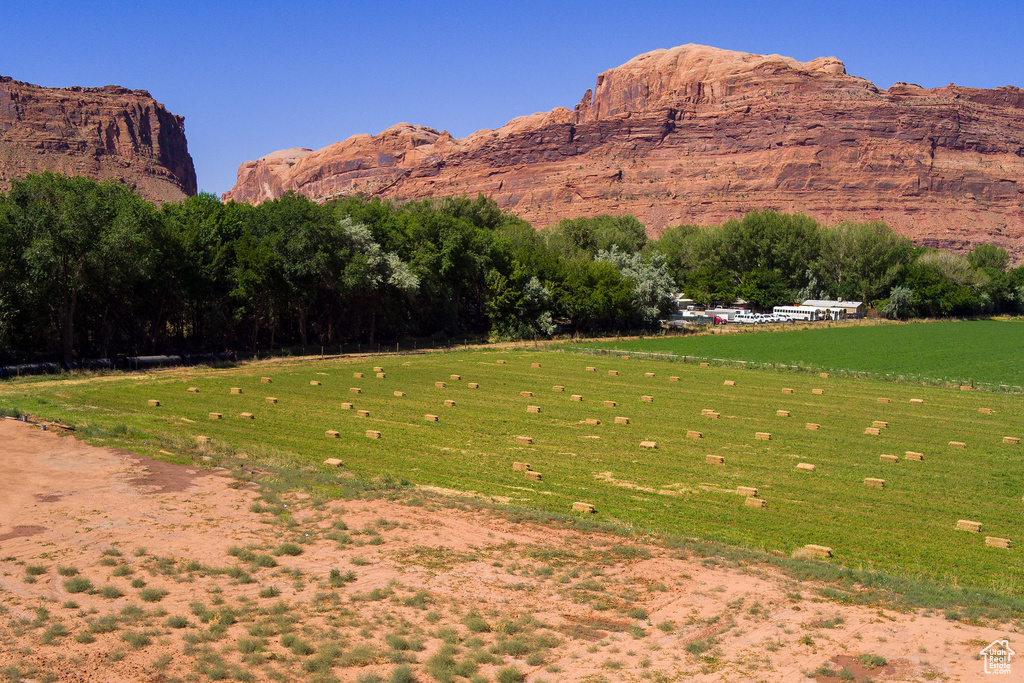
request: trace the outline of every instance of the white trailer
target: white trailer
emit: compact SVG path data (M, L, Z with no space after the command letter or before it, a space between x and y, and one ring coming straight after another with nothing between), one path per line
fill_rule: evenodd
M827 314L826 310L819 307L800 305L794 306L777 306L773 308L773 314L778 315L784 315L794 320L815 321L821 320L825 318Z

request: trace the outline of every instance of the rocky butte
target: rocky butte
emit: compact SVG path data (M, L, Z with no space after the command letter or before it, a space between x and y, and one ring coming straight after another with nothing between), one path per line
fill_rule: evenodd
M155 202L174 201L196 194L196 175L185 137L183 117L171 114L146 91L110 86L95 88L48 88L17 81L0 75L0 190L7 190L11 178L47 171L118 181L132 188L145 198Z
M573 110L562 108L518 118L496 130L481 130L461 140L430 128L402 123L373 136L358 135L316 151L300 148L281 151L240 165L236 185L223 198L256 204L292 189L317 200L355 193L406 200L457 194L484 194L539 227L566 217L635 213L654 235L668 225L715 223L761 209L806 213L823 222L883 220L918 243L956 249L987 240L1024 255L1024 90L1014 87L983 89L954 86L929 89L901 82L884 91L865 79L848 75L843 62L829 56L804 63L778 55L763 56L694 45L651 51L601 74Z

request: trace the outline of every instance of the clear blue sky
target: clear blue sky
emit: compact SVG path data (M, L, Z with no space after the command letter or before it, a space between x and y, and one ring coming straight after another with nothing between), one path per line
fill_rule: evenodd
M174 113L185 116L186 131L201 190L220 193L232 187L238 164L278 149L303 146L316 149L358 133L376 133L402 120L447 130L459 138L481 128L496 128L516 116L576 104L598 73L653 49L692 43L763 54L778 53L803 61L831 55L845 61L848 72L887 87L900 80L931 87L954 83L974 87L1024 86L1024 4L1023 0L927 1L908 0L731 2L725 0L634 2L623 1L401 2L129 2L0 0L0 74L47 86L115 84L148 90Z

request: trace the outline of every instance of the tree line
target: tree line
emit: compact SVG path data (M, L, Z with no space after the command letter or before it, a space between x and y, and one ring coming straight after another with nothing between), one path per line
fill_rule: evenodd
M355 195L320 204L293 193L257 206L223 202L206 193L157 208L124 186L48 173L13 180L9 192L0 195L0 363L116 356L389 342L405 338L447 339L471 335L513 339L543 337L562 331L593 332L653 328L672 310L674 293L681 290L702 303L728 302L738 295L764 308L801 298L854 298L870 302L896 317L1018 312L1024 299L1024 269L1010 270L1006 251L984 244L965 256L915 247L880 222L822 227L806 216L761 212L714 227L670 227L659 240L648 240L644 227L634 216L569 219L539 231L485 198L456 197L399 204Z

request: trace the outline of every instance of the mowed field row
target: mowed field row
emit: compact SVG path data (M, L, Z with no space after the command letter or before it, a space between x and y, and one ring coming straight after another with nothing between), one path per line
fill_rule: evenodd
M953 584L987 586L1009 595L1021 595L1013 577L1022 575L1024 446L1004 442L1004 437L1024 437L1019 397L869 381L620 358L599 358L556 352L469 352L417 356L250 365L228 370L174 370L141 377L59 382L18 382L0 386L0 405L115 433L136 430L135 446L151 453L173 444L191 459L201 457L195 438L202 435L260 462L325 468L323 460L334 457L345 462L338 474L367 478L389 474L423 485L488 496L525 507L567 513L575 500L595 504L597 517L655 531L689 535L788 554L808 543L831 546L836 563ZM754 487L767 508L749 507L738 487ZM1016 544L1009 550L985 546L985 536L1009 538ZM959 519L981 522L981 534L955 530ZM543 478L534 482L511 466L524 461ZM864 433L876 420L889 423L877 435ZM884 489L865 486L865 478L884 479ZM724 464L707 464L706 455L723 456ZM921 461L905 459L906 450L924 454ZM899 457L895 464L880 461L882 453ZM383 366L386 378L375 378L374 365ZM814 464L814 472L796 469L797 463ZM380 440L365 437L367 429L381 432ZM704 409L718 412L720 419L701 416ZM770 432L770 441L756 439L756 432ZM516 436L530 436L532 444L517 443Z

